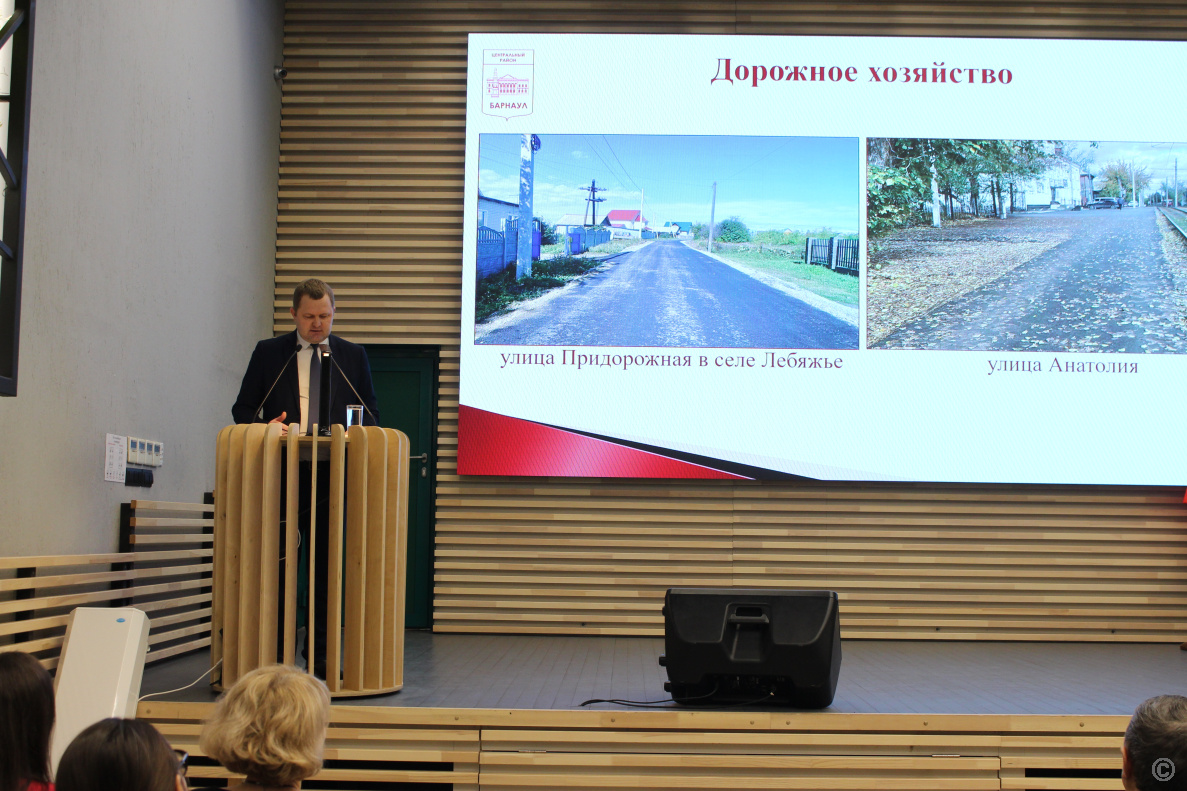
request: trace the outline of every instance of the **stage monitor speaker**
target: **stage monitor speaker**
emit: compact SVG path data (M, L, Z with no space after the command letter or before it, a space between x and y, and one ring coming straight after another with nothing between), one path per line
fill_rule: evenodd
M135 718L148 642L149 620L143 611L133 608L77 608L70 614L55 678L56 720L51 747L51 762L55 773L60 756L77 734L92 724L108 717Z
M707 588L674 588L667 591L663 610L665 625L665 655L660 657L660 665L666 667L669 680L664 687L679 704L765 703L815 709L830 706L834 697L840 671L841 653L837 594L832 591Z

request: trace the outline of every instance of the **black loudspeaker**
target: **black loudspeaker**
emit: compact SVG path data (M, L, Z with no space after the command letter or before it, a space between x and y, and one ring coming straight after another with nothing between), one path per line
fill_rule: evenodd
M665 623L665 653L658 662L666 668L669 680L664 687L678 703L691 704L722 702L778 704L801 708L823 708L832 704L839 676L841 652L837 593L830 591L736 589L724 588L674 588L667 591L663 611Z

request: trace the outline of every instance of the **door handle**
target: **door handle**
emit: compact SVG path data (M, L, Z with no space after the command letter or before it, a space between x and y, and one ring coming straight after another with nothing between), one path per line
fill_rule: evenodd
M419 460L423 465L427 465L429 458L429 454L426 452L418 455L412 455L408 458L413 461ZM427 477L427 466L422 466L420 470L420 475L423 479Z

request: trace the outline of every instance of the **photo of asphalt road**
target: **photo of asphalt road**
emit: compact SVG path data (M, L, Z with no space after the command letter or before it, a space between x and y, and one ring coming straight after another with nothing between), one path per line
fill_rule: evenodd
M731 348L857 349L859 342L858 326L814 305L676 241L656 241L613 258L591 275L476 326L476 343L512 345Z
M1177 164L1187 148L1181 143L1015 139L875 138L867 139L867 254L864 315L866 344L873 349L1161 354L1187 353L1187 268L1184 264L1183 214L1173 207L1184 204Z
M1049 231L1064 231L1067 239L988 284L936 307L920 318L907 322L876 343L874 348L1142 353L1187 353L1187 331L1181 306L1184 283L1175 281L1175 267L1165 258L1156 208L1143 207L1109 211L1070 211L1035 213L987 223L978 231L995 234L996 243L1008 245L1010 238L1027 239ZM945 231L948 236L969 235L969 228L952 228Z

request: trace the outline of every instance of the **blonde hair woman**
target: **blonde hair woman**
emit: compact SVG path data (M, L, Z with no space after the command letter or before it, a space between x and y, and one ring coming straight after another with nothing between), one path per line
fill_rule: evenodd
M272 665L249 672L219 699L201 734L200 749L229 770L246 775L246 781L231 788L240 791L260 789L300 788L300 782L321 769L324 744L330 712L330 698L325 685L313 676L289 666Z

